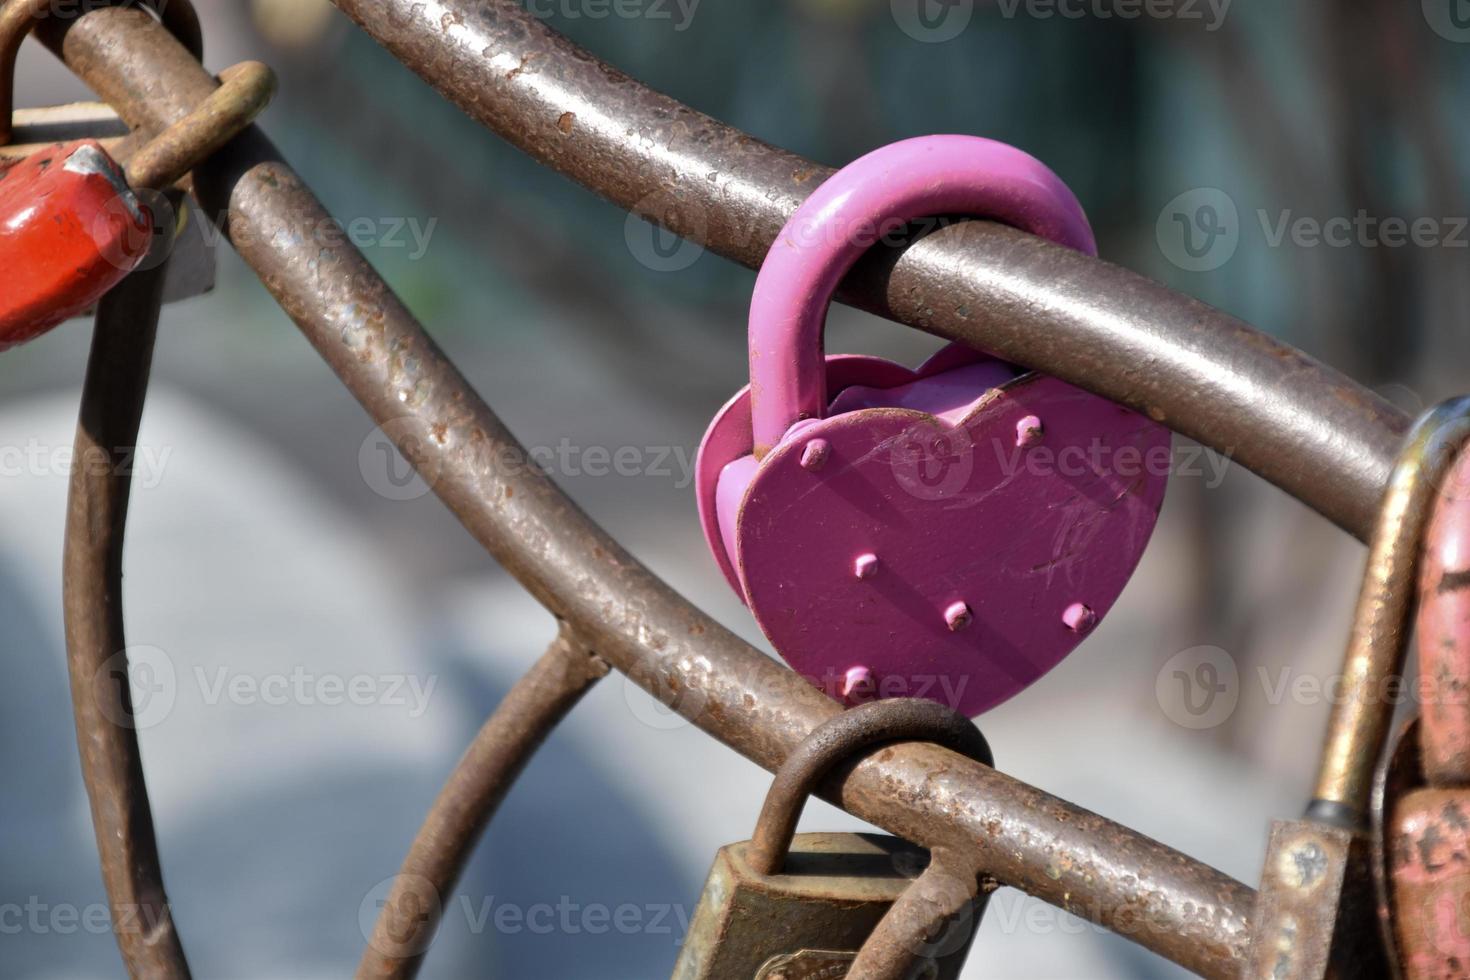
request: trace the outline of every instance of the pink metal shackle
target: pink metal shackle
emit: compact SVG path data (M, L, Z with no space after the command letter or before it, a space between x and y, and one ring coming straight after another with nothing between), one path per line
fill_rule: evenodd
M799 419L824 417L827 401L823 334L828 307L842 277L878 239L921 217L960 215L999 221L1089 254L1096 254L1095 240L1081 206L1068 187L1049 168L1025 152L994 140L964 135L935 135L906 140L882 147L852 162L818 188L793 214L774 243L757 277L749 318L750 376L755 455L762 458Z

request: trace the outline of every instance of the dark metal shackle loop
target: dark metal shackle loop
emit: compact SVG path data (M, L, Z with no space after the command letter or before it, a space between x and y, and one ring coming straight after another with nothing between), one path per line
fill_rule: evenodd
M38 21L48 16L48 9L55 0L0 0L0 147L10 142L13 131L15 72L18 55L24 40ZM162 24L200 61L203 57L203 37L200 22L191 0L141 0L141 4L154 10ZM75 17L96 7L109 5L113 0L85 0Z
M778 769L763 805L747 856L752 869L765 876L780 873L807 798L834 768L866 749L897 741L932 741L993 768L993 756L984 735L969 719L940 703L925 699L909 698L877 701L847 710L813 729Z
M246 60L223 71L218 75L221 85L193 110L138 149L124 164L128 184L136 189L160 189L170 186L247 128L272 100L277 88L276 74L264 63Z

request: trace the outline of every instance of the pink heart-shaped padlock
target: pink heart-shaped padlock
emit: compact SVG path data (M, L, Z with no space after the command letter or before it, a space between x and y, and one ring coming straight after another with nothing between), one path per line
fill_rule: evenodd
M973 136L932 136L895 143L862 157L830 178L795 212L768 254L757 280L750 317L751 383L719 412L700 446L695 482L703 528L715 558L772 643L792 667L831 694L853 701L873 697L926 696L973 716L1011 697L1058 664L1104 616L1130 578L1158 518L1170 463L1170 432L1137 413L1045 375L1020 370L958 344L948 346L915 371L876 357L822 355L826 310L842 276L877 238L923 216L969 215L1000 221L1092 254L1096 247L1077 199L1049 169L1019 149Z

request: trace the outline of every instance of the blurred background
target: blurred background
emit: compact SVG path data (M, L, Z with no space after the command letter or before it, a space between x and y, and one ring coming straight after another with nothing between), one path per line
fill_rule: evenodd
M935 132L976 133L1017 144L1056 168L1088 209L1106 257L1217 305L1343 370L1411 412L1465 389L1469 129L1450 125L1470 88L1470 23L1462 0L1239 3L1180 0L1148 6L1104 0L950 0L919 11L902 0L755 0L609 5L587 0L532 0L530 8L605 60L706 113L831 166L895 139ZM385 887L442 780L499 698L552 638L553 625L385 448L385 441L231 251L221 250L215 293L166 309L144 426L126 567L129 639L155 679L142 741L169 892L199 977L341 977L353 968ZM753 273L679 243L532 163L442 101L322 0L200 0L212 70L252 56L275 66L283 87L262 125L526 446L559 449L556 479L637 556L743 637L766 645L704 551L687 470L708 418L745 379L744 319ZM1295 817L1304 803L1329 705L1298 678L1331 688L1364 549L1220 454L1180 455L1158 531L1122 602L1077 653L1035 687L981 719L1002 770L1162 840L1251 884L1258 879L1268 820ZM768 776L611 675L555 734L505 803L453 902L423 975L647 980L668 974L716 847L749 836ZM10 694L0 715L0 974L44 979L118 976L70 716L59 610L66 466L90 329L77 321L0 360L0 603ZM1181 972L1137 947L1010 890L992 900L966 978L1169 978ZM939 341L847 309L834 310L828 347L919 361ZM34 44L21 57L19 104L41 106L89 94ZM816 803L804 829L854 829L860 822ZM332 698L322 680L360 683L357 703ZM641 463L615 472L604 458L622 448Z

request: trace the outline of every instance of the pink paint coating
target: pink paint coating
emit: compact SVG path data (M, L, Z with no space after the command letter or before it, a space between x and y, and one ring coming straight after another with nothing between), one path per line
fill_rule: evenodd
M1085 638L1062 624L1065 611L1082 594L1099 621L1122 591L1146 546L1166 489L1163 475L1139 477L1131 467L1107 465L1109 460L1168 456L1169 432L1135 413L1099 400L1054 378L1032 373L978 397L974 412L957 428L910 409L873 409L830 417L808 431L829 441L833 455L820 475L801 469L799 444L783 443L769 454L744 489L735 524L736 556L748 605L770 643L797 672L827 687L857 661L868 668L889 696L929 696L973 717L1019 693L1056 665ZM1062 478L1046 467L1028 467L1012 444L1017 419L1035 413L1048 418L1047 447L1057 453L1095 449L1102 464ZM915 437L960 432L973 451L928 482L903 451ZM881 557L882 572L866 582L853 576L854 553L864 548ZM968 628L952 632L945 613L961 597L974 616Z

